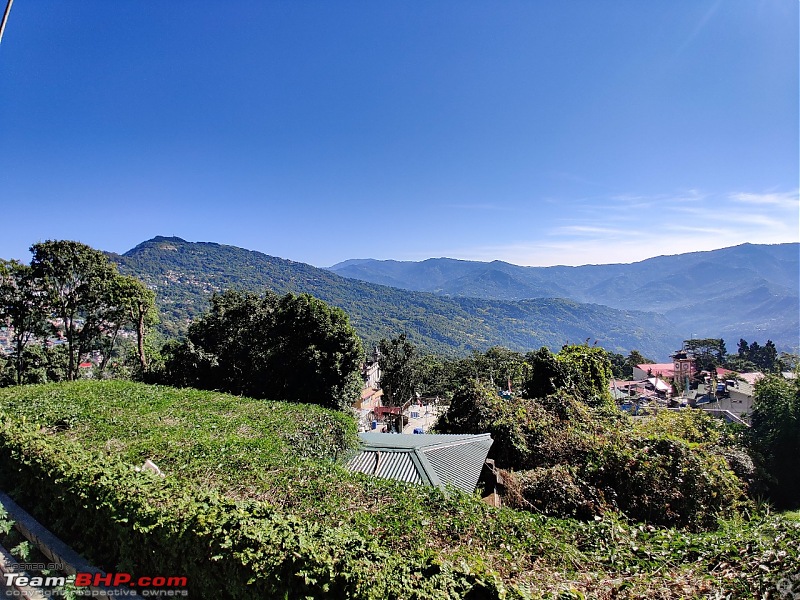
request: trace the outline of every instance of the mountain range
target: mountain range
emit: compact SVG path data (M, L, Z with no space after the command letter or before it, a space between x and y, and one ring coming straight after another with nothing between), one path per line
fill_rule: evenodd
M792 243L773 245L745 244L718 250L657 257L632 264L538 267L524 267L498 261L488 263L441 258L415 262L364 260L350 260L330 267L331 271L344 276L404 289L429 292L444 296L468 296L488 299L515 300L540 297L561 297L584 303L591 302L623 310L637 310L662 314L686 335L694 334L698 337L748 338L761 340L765 336L788 348L798 348L800 244Z
M740 337L765 342L768 337L782 348L796 349L798 342L798 244L739 246L716 251L661 257L627 265L596 265L581 267L522 267L497 261L490 263L442 259L414 262L351 260L325 269L232 246L160 236L142 243L122 255L110 254L122 272L135 275L155 289L166 332L180 335L190 320L206 310L211 293L229 288L260 291L309 293L348 312L352 324L367 344L403 333L424 350L457 356L498 345L525 352L545 345L555 349L566 343L596 342L611 351L626 353L633 349L660 361L689 337L723 337L734 346Z

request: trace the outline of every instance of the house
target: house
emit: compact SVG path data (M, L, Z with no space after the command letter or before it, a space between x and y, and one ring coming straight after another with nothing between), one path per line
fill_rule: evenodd
M376 389L367 387L362 389L359 399L356 402L354 407L358 410L365 410L372 411L382 405L383 392L380 388Z
M444 488L451 486L470 494L475 491L489 451L493 441L489 433L456 435L438 434L388 434L368 432L359 434L362 445L360 452L347 463L347 468L352 472L357 472L398 481Z
M375 345L372 359L362 364L361 372L363 385L359 399L353 405L359 419L360 425L360 429L369 429L378 417L375 411L382 406L383 391L380 387L380 383L381 373L379 364L380 354L378 347Z
M613 379L610 383L611 393L615 400L620 401L633 398L657 399L655 398L666 399L672 394L672 387L664 381L656 377L650 377L639 380L617 380Z
M754 399L754 386L747 382L736 379L715 380L709 377L704 384L698 386L697 395L694 406L706 410L727 411L740 418L746 419L752 411Z
M656 377L669 380L673 379L675 375L675 363L646 363L644 364L636 365L633 370L633 380L644 380L652 377Z
M362 366L362 370L363 387L366 388L378 389L380 386L381 373L379 363L381 355L377 346L375 346L371 360L367 360Z

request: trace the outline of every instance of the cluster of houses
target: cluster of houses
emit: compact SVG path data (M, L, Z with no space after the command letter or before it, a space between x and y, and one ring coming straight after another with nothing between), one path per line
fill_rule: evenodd
M495 482L487 489L494 490L499 483L487 457L492 441L488 434L481 434L456 436L428 434L427 425L432 425L436 414L421 398L400 407L383 407L382 402L380 354L377 347L361 369L364 385L359 399L354 406L358 415L362 449L348 464L351 470L376 476L436 486L453 485L470 492L474 490L479 478ZM689 352L681 350L672 354L670 363L651 363L635 365L632 380L613 379L610 384L612 395L621 409L637 416L651 413L660 409L701 409L730 422L747 424L753 408L755 383L764 376L761 372L740 373L722 368L697 373L695 357ZM434 415L430 422L415 422L423 415ZM490 493L488 497L497 498L497 493ZM381 435L381 433L396 433L401 435Z
M755 383L764 376L761 372L740 373L719 367L712 371L696 372L694 356L684 350L673 353L671 363L651 363L636 365L633 370L633 380L611 380L611 393L621 408L633 414L640 414L659 408L680 408L689 407L702 409L731 421L747 423L753 407Z

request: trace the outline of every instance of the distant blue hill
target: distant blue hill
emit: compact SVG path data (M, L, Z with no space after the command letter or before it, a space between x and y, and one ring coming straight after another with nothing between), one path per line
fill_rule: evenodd
M622 310L635 310L660 314L667 318L684 337L724 337L732 349L740 338L762 342L772 339L780 348L797 352L800 345L800 303L798 299L800 268L800 243L772 245L745 244L718 250L659 257L629 264L539 267L524 267L498 261L488 263L440 258L414 262L363 259L344 262L329 268L332 272L355 279L452 297L467 297L511 301L533 298L561 297L582 303L594 303Z

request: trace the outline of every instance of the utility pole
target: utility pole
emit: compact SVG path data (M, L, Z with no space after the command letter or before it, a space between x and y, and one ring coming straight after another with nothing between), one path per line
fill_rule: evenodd
M10 11L14 0L8 0L3 16L2 21L0 24L0 42L1 42Z

